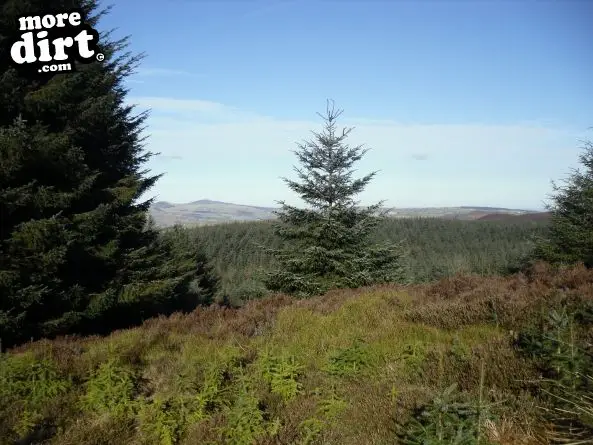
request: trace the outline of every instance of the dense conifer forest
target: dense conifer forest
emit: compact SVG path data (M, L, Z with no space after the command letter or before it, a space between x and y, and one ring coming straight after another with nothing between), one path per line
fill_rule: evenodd
M457 274L495 275L516 271L533 249L535 240L546 233L548 223L544 221L461 221L432 218L394 219L389 218L379 224L372 236L378 241L395 241L403 239L408 252L408 269L410 282L422 283ZM267 293L262 281L262 273L274 265L274 258L258 246L264 245L275 249L281 241L273 232L271 222L239 222L185 229L199 243L221 280L217 298L227 295L235 303L261 296Z

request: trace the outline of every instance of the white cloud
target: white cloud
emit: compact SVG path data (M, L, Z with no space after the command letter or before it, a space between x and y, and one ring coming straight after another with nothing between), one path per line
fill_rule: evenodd
M356 127L349 139L350 145L363 144L372 150L356 165L361 174L376 170L380 172L361 197L364 202L385 199L391 206L490 205L513 207L539 207L550 191L550 179L557 179L576 163L583 135L575 134L563 129L535 125L472 125L404 124L387 120L347 119L345 112L343 125ZM155 159L150 163L155 173L166 172L153 191L162 199L176 202L189 201L205 196L211 199L258 205L268 205L279 199L298 202L280 180L280 176L293 176L291 167L297 160L291 152L297 142L311 137L310 130L320 130L322 123L312 110L310 121L276 119L215 102L190 99L176 99L161 97L134 97L130 102L153 110L147 124L148 148L167 157L181 157L184 161L164 164Z
M200 75L183 70L163 68L147 68L143 67L141 68L137 68L133 74L126 79L126 82L130 84L145 84L156 81L163 81L163 78L180 78L178 77L193 79L191 78L200 77Z
M247 119L251 121L259 119L257 115L241 110L238 108L210 101L200 100L179 99L153 96L142 96L138 97L132 97L127 100L142 109L150 109L153 116L157 116L157 119L163 119L160 123L170 129L174 126L180 124L187 128L182 121L187 120L191 120L196 123L202 120L210 123L214 118L218 121L230 121L234 122L240 119L243 120ZM166 115L175 115L175 119L167 121Z
M155 156L161 160L182 160L183 158L182 156L176 155L164 155L160 154Z
M148 76L193 76L195 75L185 70L181 70L162 68L138 68L136 71L136 75L145 77Z
M162 111L189 112L187 111L210 112L219 112L223 110L228 110L228 107L218 103L214 102L199 100L191 100L177 99L158 97L140 97L136 98L131 98L130 102L134 103L142 107L148 107L152 108L158 112Z

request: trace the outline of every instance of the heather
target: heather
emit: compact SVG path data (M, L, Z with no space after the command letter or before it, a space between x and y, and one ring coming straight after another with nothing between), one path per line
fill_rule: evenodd
M133 329L114 332L107 337L63 338L24 345L2 356L0 367L2 384L0 437L7 443L27 435L38 437L34 443L158 443L325 443L330 444L387 443L424 436L437 443L543 443L561 430L541 407L552 409L554 401L542 391L542 382L556 374L583 371L592 363L586 347L591 338L590 320L593 314L593 273L582 266L557 271L541 263L528 272L505 277L457 275L428 284L407 286L387 285L335 292L301 301L281 295L252 301L237 309L215 306L198 309L190 314L156 317ZM548 347L535 341L542 332L548 334ZM566 345L572 346L574 358L562 357ZM459 432L465 441L452 442ZM439 420L444 408L448 418Z

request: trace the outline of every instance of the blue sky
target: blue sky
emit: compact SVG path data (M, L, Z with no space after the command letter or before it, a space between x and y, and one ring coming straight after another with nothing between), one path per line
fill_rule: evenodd
M342 125L355 127L349 142L372 148L358 166L360 174L381 170L360 198L364 205L383 199L392 207L479 205L538 209L551 191L550 181L564 178L571 167L578 167L579 141L593 136L593 97L592 2L550 1L323 1L127 0L116 3L100 25L101 30L116 28L115 37L131 35L131 51L147 53L139 72L129 80L129 100L142 110L150 108L147 148L162 153L148 165L154 173L167 173L149 193L159 200L186 202L205 198L252 205L273 205L276 200L300 203L279 177L292 175L295 143L322 127L316 112L323 111L328 97L344 110Z

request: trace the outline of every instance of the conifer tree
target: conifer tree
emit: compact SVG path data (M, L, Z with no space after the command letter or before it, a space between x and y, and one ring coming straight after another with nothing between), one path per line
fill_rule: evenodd
M593 143L587 140L584 144L584 150L579 157L580 163L584 166L584 170L573 169L571 173L562 186L552 183L554 193L552 204L547 206L552 215L547 238L538 240L536 247L535 256L540 259L559 265L566 265L581 262L588 268L593 268Z
M49 6L53 12L82 8L89 23L96 29L101 15L94 0L31 0L0 0L0 183L0 338L4 347L29 339L71 333L107 332L111 329L129 326L155 314L190 309L211 299L215 282L203 256L191 246L181 251L171 239L161 238L155 228L147 225L147 212L152 200L140 199L160 178L141 168L154 153L145 151L141 134L147 113L134 114L133 106L126 104L125 78L133 72L142 58L125 52L129 40L110 41L109 33L100 34L99 49L105 56L105 61L76 65L76 72L58 73L49 78L29 77L8 65L9 49L6 45L18 30L18 17L44 14Z
M328 101L326 115L317 114L326 122L321 133L313 132L314 139L298 144L294 151L302 167L293 167L300 181L283 178L284 182L308 204L310 208L298 208L279 201L282 210L276 212L278 219L275 225L275 231L283 241L281 249L269 249L279 262L279 269L268 274L265 283L268 289L298 296L308 296L320 294L332 288L357 287L371 284L405 280L406 275L404 253L400 244L373 245L370 240L373 233L385 212L381 210L383 202L364 208L359 206L354 197L363 191L377 173L373 172L361 178L353 178L353 165L362 158L368 150L360 146L351 147L345 142L353 128L337 129L337 120L343 111L335 109L333 101Z

